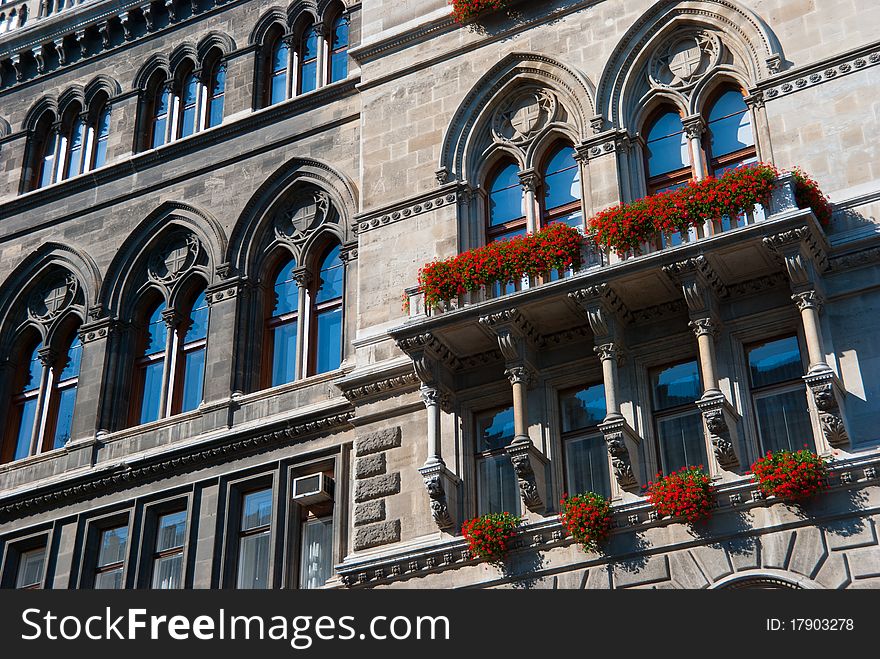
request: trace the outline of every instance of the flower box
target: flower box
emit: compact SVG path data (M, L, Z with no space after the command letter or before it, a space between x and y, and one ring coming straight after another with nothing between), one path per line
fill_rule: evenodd
M827 469L823 459L807 448L797 451L781 450L767 453L753 464L751 470L765 496L772 496L792 501L807 499L823 489L826 483Z
M713 507L714 491L708 474L701 465L684 467L666 476L658 473L655 480L647 485L647 498L660 517L683 517L691 524L710 515Z
M487 560L491 563L502 563L507 552L511 546L511 541L516 535L521 518L506 512L499 513L489 513L466 521L462 526L462 534L468 542L471 555L481 559Z
M586 551L596 551L601 544L605 542L610 534L612 525L611 507L610 502L606 497L592 492L571 496L564 495L560 502L561 510L559 514L559 518L562 525L574 539Z
M452 14L455 21L460 24L468 23L473 21L483 14L507 8L511 4L511 0L451 0L450 3L453 8Z

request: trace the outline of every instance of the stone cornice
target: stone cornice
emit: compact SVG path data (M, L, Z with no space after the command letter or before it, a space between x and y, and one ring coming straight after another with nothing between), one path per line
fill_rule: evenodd
M880 62L880 42L875 42L858 48L802 66L795 67L770 77L758 84L755 88L761 95L764 100L771 100L797 91L815 86L836 78L876 65Z
M412 362L408 359L395 364L378 364L382 368L352 372L342 379L335 382L336 386L341 390L346 399L356 404L389 395L402 393L416 390L420 382L413 369Z
M11 492L0 498L0 519L14 517L20 514L31 514L33 510L95 496L119 486L129 487L139 483L170 476L234 458L279 447L292 441L300 441L320 432L336 431L351 428L352 411L342 411L289 420L269 429L263 428L257 433L225 436L209 442L173 448L159 456L136 458L50 485L38 486L23 493Z
M406 548L374 558L360 560L356 557L336 566L336 571L345 587L371 587L480 563L470 555L466 541L459 536L449 540ZM853 489L877 484L880 473L880 456L874 454L831 463L829 467L829 491ZM753 508L767 507L781 501L775 498L766 499L752 477L716 486L715 514L732 513L743 513ZM513 551L546 551L553 548L573 544L574 540L568 537L558 520L547 519L525 526L514 542ZM660 519L646 499L636 502L612 507L613 523L613 534L640 533L650 528L678 522L674 519ZM778 529L756 528L748 532L736 531L737 538L771 532ZM584 554L584 560L598 564L608 562L609 557ZM706 543L706 538L693 538L694 543ZM807 525L815 523L805 517L800 523ZM718 541L727 539L719 536Z
M419 215L455 203L460 195L460 183L454 182L419 195L407 198L386 206L361 213L355 216L353 222L356 232L361 233Z

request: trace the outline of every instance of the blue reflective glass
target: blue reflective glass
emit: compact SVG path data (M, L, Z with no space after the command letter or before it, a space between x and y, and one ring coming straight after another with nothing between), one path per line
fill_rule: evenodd
M580 182L579 169L574 159L574 150L566 146L555 154L548 164L544 178L545 188L545 206L548 210L580 200Z
M781 450L799 450L805 447L814 448L813 435L805 391L802 387L797 389L755 398L755 406L761 443L763 452Z
M495 226L523 217L522 194L518 173L518 166L512 163L503 168L494 179L490 188L489 201L490 225Z
M755 145L750 117L742 96L739 92L731 90L723 94L711 108L708 119L708 129L710 137L710 147L712 156L716 158Z
M58 402L58 407L56 425L53 440L53 448L57 449L65 445L70 438L77 388L76 386L71 386L60 391L60 396Z
M70 348L68 349L66 361L64 367L59 376L59 381L64 381L78 376L80 368L82 351L82 345L79 337L77 335L72 342Z
M478 513L483 514L493 512L509 512L517 514L520 509L518 481L510 459L506 454L479 459L478 464Z
M149 316L147 332L147 344L143 355L150 355L165 351L166 346L167 336L167 326L164 321L162 315L166 307L165 303L161 302Z
M203 395L204 370L205 364L205 348L200 348L185 353L184 360L184 376L183 393L181 405L181 411L184 412L195 409L201 404Z
M320 286L317 292L316 299L317 304L340 298L343 294L344 278L344 269L342 261L340 257L340 246L336 244L327 254L322 262L319 276L320 278Z
M347 51L341 51L343 52L333 53L331 57L331 63L330 82L335 82L340 80L344 80L347 76L348 70L348 58Z
M98 119L96 132L98 138L105 138L109 136L110 122L110 107L105 107L100 114Z
M82 159L82 149L84 136L85 126L84 122L78 122L71 133L68 151L69 152L66 178L67 177L77 176L80 172Z
M313 27L306 30L302 44L301 59L305 61L315 58L317 54L318 38L315 30Z
M562 419L563 432L568 432L594 426L603 421L606 415L606 409L604 385L598 384L561 397Z
M273 71L277 72L280 71L286 71L288 59L288 45L280 38L276 43L274 49L273 48L272 62Z
M587 492L592 492L605 496L610 496L610 483L608 473L608 455L605 441L601 435L575 440L570 440L565 443L566 483L567 491L571 494L579 494Z
M296 380L295 364L296 360L297 322L293 321L276 327L272 330L273 335L272 387Z
M272 315L274 317L298 311L299 292L297 284L293 277L292 271L296 266L296 262L291 260L280 269L274 284L274 303Z
M301 66L300 93L306 93L316 89L317 83L317 64L314 60Z
M140 420L141 424L150 422L158 419L160 415L161 395L164 366L163 361L158 361L146 365L143 369L143 374L144 382Z
M349 23L348 19L344 17L340 17L334 22L332 42L332 49L334 50L349 46Z
M752 387L761 387L786 381L798 379L804 375L798 341L795 336L766 342L752 348L748 352L748 358Z
M330 82L335 82L344 79L347 75L348 56L347 49L349 42L349 23L347 19L343 18L339 18L334 24L333 35L331 49L332 50L330 72Z
M164 115L163 117L156 120L154 124L154 128L152 144L152 148L157 148L165 143L165 139L167 123L167 120Z
M274 104L282 101L286 99L287 89L287 77L286 72L280 72L273 75L271 83L270 100L270 104Z
M154 120L152 147L155 148L165 143L167 127L169 100L170 92L161 87L157 93Z
M659 118L648 132L647 141L648 170L649 176L655 176L690 166L687 138L679 114L675 112L668 112Z
M34 348L27 365L27 370L23 384L20 391L25 392L36 390L40 387L42 371L42 364L39 358L39 351L43 344L39 343Z
M701 394L699 367L696 361L691 361L663 369L654 373L652 379L654 394L655 410L660 410L691 403L700 398Z
M159 518L157 531L156 550L158 552L183 547L185 541L186 511L181 511L164 515Z
M55 152L58 138L57 134L53 133L46 141L46 145L42 163L39 185L44 186L51 184L53 182L52 178L55 158Z
M320 312L317 317L316 373L328 372L339 368L341 361L342 317L342 307L331 310Z
M687 466L707 465L707 459L701 414L698 411L694 413L658 420L658 431L661 448L662 470L667 474Z
M36 398L32 398L25 401L20 407L19 426L17 434L13 460L18 460L27 457L30 452L30 444L33 432L37 406L37 402Z
M271 524L272 504L272 493L271 489L267 489L246 494L243 498L242 505L241 530L245 531Z
M97 142L95 149L95 154L93 168L101 167L106 163L107 145L107 139L102 139Z
M182 103L183 107L181 126L181 137L185 137L194 133L196 128L196 101L198 89L198 82L194 75L190 74L184 82Z
M482 416L477 419L477 452L495 450L506 447L514 438L515 430L513 408L509 407L491 414Z
M213 81L213 86L211 94L210 109L208 116L208 127L216 126L221 124L223 120L225 91L226 70L226 66L219 66Z
M184 344L207 338L208 318L209 309L206 300L205 292L203 290L197 297L194 302L190 316L191 323L184 338Z

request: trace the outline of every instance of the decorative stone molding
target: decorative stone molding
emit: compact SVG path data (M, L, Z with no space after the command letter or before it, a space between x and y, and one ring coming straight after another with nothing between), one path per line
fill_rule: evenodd
M94 341L107 338L110 334L117 327L117 323L109 318L104 317L81 325L78 333L81 343L85 345Z
M625 129L615 129L591 135L575 147L575 157L582 162L586 163L594 159L615 153L629 151L633 143L633 139Z
M711 336L714 339L718 337L719 329L717 321L710 317L700 318L689 321L688 327L693 331L695 336L698 337L705 335Z
M377 228L404 220L456 203L461 193L458 183L449 184L423 195L399 203L392 206L358 215L354 219L354 226L357 233L363 233Z
M47 325L75 303L80 288L78 280L73 274L69 272L61 278L56 278L46 283L32 294L27 306L27 312L28 318L40 324Z
M681 286L682 294L686 303L692 319L706 315L717 316L717 300L729 297L729 291L706 257L703 254L664 266L663 271L671 280Z
M807 66L791 69L781 76L775 76L758 86L766 99L771 100L805 89L811 88L833 79L845 76L876 65L880 62L880 48L875 44L853 51L815 62Z
M721 40L716 33L705 30L696 30L689 32L676 30L673 37L669 38L656 49L651 59L647 73L648 79L651 85L659 88L687 89L693 86L720 62L723 51Z
M611 343L618 332L618 325L628 325L632 320L632 315L608 283L603 283L598 285L586 287L569 293L568 296L586 316L597 343L604 342L607 338Z
M738 439L736 432L738 415L722 394L705 396L695 403L702 413L706 435L713 452L714 458L721 468L730 471L735 471L739 469L741 464L736 451Z
M547 125L553 122L557 114L558 102L555 94L543 88L535 87L529 87L521 90L503 104L496 113L492 121L492 131L493 137L496 141L510 143L521 146L526 144L539 134Z
M795 303L800 311L807 309L814 309L820 312L824 306L824 299L816 290L807 290L792 295L791 298Z
M845 398L845 393L835 373L829 369L809 373L803 377L810 392L818 414L822 435L829 448L845 448L849 446L850 440L846 425L843 405Z
M828 261L824 241L818 238L815 231L806 225L783 232L762 238L763 245L781 259L795 293L799 287L813 288L819 273L823 272L828 269Z
M641 487L636 475L638 462L638 448L640 441L639 437L634 433L622 416L618 415L614 417L610 416L597 427L602 432L611 461L612 471L616 482L622 491L638 492Z
M414 389L419 383L419 379L414 372L407 372L396 376L384 378L348 388L340 385L343 394L349 401L356 402L376 396L380 396L400 391L401 392Z
M537 449L532 442L528 441L514 441L505 449L505 453L510 459L516 474L521 497L524 504L530 511L541 512L545 510L544 493L546 491L545 474L546 459Z
M201 243L197 236L192 233L185 233L163 243L163 248L155 251L149 260L147 268L147 275L150 280L164 285L168 285L178 280L185 274L197 263L203 250Z
M609 360L615 361L618 365L622 365L624 358L624 352L620 344L610 343L611 342L598 345L594 347L594 353L599 357L600 361Z
M435 464L422 466L419 471L423 478L430 502L432 517L440 530L453 528L456 524L455 516L458 507L457 502L457 496L459 484L459 479L442 464Z

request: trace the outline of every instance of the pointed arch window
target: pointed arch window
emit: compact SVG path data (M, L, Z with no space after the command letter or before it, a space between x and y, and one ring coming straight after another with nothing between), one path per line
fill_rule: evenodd
M110 131L110 106L106 102L97 113L94 131L94 145L91 160L91 165L87 167L87 171L101 167L106 163L108 140Z
M291 259L282 264L275 278L272 296L272 305L267 326L271 359L271 375L270 386L275 386L294 381L297 377L297 352L299 325L300 290L294 275L296 264L295 260Z
M526 230L526 219L523 207L523 198L519 176L519 167L513 162L505 162L498 167L495 174L490 179L488 198L488 213L487 242L499 240L525 234Z
M710 170L716 177L728 170L744 164L748 164L757 161L751 118L742 94L738 90L727 88L722 91L710 106L706 115L708 146Z
M141 355L136 364L136 369L139 388L139 414L138 419L141 424L157 420L164 414L162 402L164 385L165 359L169 334L164 315L166 308L165 301L155 304L147 317L147 324L143 335Z
M158 84L153 93L153 97L151 123L151 138L150 142L151 148L156 148L166 143L169 139L170 113L172 101L172 94L171 87L166 84Z
M73 419L82 354L82 344L80 338L75 334L59 367L59 372L54 381L51 399L51 412L50 417L53 423L51 430L51 444L46 448L53 449L60 448L66 444L71 437L73 426Z
M662 109L650 123L646 135L646 162L648 193L652 194L679 187L687 182L693 176L687 136L678 110L666 106Z
M317 28L313 25L305 29L301 38L297 55L298 57L298 94L304 94L316 89L318 82L318 42L319 40Z
M315 374L331 371L340 367L342 356L342 324L343 310L344 266L340 256L340 246L336 244L327 250L320 264L319 275L314 298L315 333L314 340L315 346L313 368Z
M333 23L331 32L329 78L330 83L346 79L348 73L348 57L350 22L348 16L342 15L337 18Z
M217 62L212 70L209 81L209 94L207 106L207 110L206 127L210 128L221 124L224 116L225 87L226 81L226 65L221 62Z
M543 205L543 225L555 222L562 222L574 228L581 228L583 224L583 214L581 206L581 192L580 169L575 157L575 153L572 147L565 145L557 148L549 158L543 173L543 186L544 190Z
M32 348L26 352L27 360L22 366L22 375L19 379L12 400L12 410L11 441L5 460L17 460L30 456L32 448L32 443L38 420L39 396L43 378L43 367L39 354L43 343L37 342L31 344Z
M287 99L288 94L288 64L290 55L289 51L289 47L283 36L279 34L274 43L271 50L271 58L268 105L272 105Z
M195 73L191 71L183 78L180 99L180 123L177 129L177 135L182 138L187 137L195 133L198 128L198 116L199 82Z
M205 292L201 291L194 300L186 330L181 343L182 358L181 362L180 405L180 411L185 412L195 409L202 403L204 378L208 323L208 308Z

